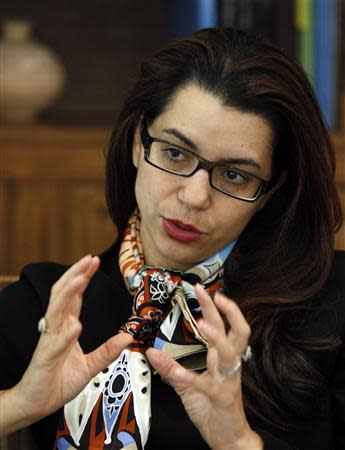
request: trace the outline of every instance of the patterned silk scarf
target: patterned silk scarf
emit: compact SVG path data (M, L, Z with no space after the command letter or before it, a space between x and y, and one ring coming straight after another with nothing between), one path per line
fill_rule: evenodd
M58 431L55 448L61 450L87 450L110 449L143 450L147 440L151 421L150 395L151 391L151 370L145 356L146 349L150 346L163 350L186 367L193 369L204 369L207 343L198 330L198 318L202 316L193 286L199 282L211 295L222 286L223 264L234 246L235 240L219 253L183 273L172 269L145 266L140 235L140 214L135 210L129 221L120 250L119 265L128 289L133 296L132 315L119 331L133 334L134 342L120 354L116 360L94 378L89 383L79 395L65 406L63 423Z

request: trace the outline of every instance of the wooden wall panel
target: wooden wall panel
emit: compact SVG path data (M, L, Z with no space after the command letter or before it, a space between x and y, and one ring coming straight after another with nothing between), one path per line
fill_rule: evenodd
M54 195L54 191L52 186L45 183L20 183L13 183L8 190L8 227L7 231L9 252L8 257L9 270L12 271L28 261L28 255L30 255L32 260L36 260L49 251L49 247L56 237L56 232L59 228L59 224L54 224L56 221L56 216L51 206L57 203L57 199ZM50 231L52 232L49 238Z
M0 198L2 199L0 210L1 232L1 246L0 273L17 274L23 265L33 261L52 260L64 263L72 263L87 253L98 254L111 244L115 236L115 229L107 214L104 198L104 150L109 134L108 129L83 129L40 127L12 127L0 130L1 148Z
M108 216L105 205L103 183L75 183L71 185L60 186L60 195L65 199L64 206L60 211L62 215L65 229L65 237L60 238L66 239L70 254L76 259L88 253L98 253L108 247L115 238L115 231L114 226ZM73 211L78 211L78 213L73 213Z
M110 245L115 235L114 227L107 215L104 203L103 183L73 182L67 180L63 182L59 181L55 183L39 182L22 182L12 185L7 191L7 239L6 266L0 272L11 273L16 273L23 265L33 261L46 260L53 260L65 263L71 263L88 253L97 254Z

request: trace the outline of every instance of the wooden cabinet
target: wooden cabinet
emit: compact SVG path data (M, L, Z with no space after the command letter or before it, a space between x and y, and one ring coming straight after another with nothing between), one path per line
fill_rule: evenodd
M0 128L0 274L17 274L23 265L33 261L44 260L52 260L64 263L71 263L87 253L97 254L111 244L115 237L115 229L107 214L104 199L104 153L109 137L110 129L102 128L74 128L37 125L24 127L14 126ZM338 161L337 182L345 212L345 135L335 135L333 139L337 152ZM345 248L345 226L336 238L338 248Z

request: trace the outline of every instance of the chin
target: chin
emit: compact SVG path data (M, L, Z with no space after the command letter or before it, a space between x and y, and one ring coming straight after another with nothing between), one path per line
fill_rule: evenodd
M192 258L184 257L180 256L182 257L178 257L173 260L170 259L172 258L166 258L165 260L170 262L166 266L174 269L184 271L194 266L205 258L198 258L194 256L192 260Z

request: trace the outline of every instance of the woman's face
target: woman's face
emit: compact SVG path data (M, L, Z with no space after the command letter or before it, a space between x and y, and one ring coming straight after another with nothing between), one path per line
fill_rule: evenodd
M173 268L184 270L214 254L238 237L258 209L262 207L268 196L264 195L256 202L250 203L225 195L210 186L208 172L202 169L190 177L183 177L168 173L152 166L144 160L144 152L138 127L136 131L133 147L133 163L138 168L135 189L137 203L142 216L141 233L146 264ZM227 159L235 159L239 161L234 166L268 181L271 177L272 149L272 131L268 123L257 115L246 113L224 105L218 98L194 85L188 85L178 91L163 113L155 119L148 129L151 136L171 142L181 147L196 151L204 158L210 161L219 161Z

